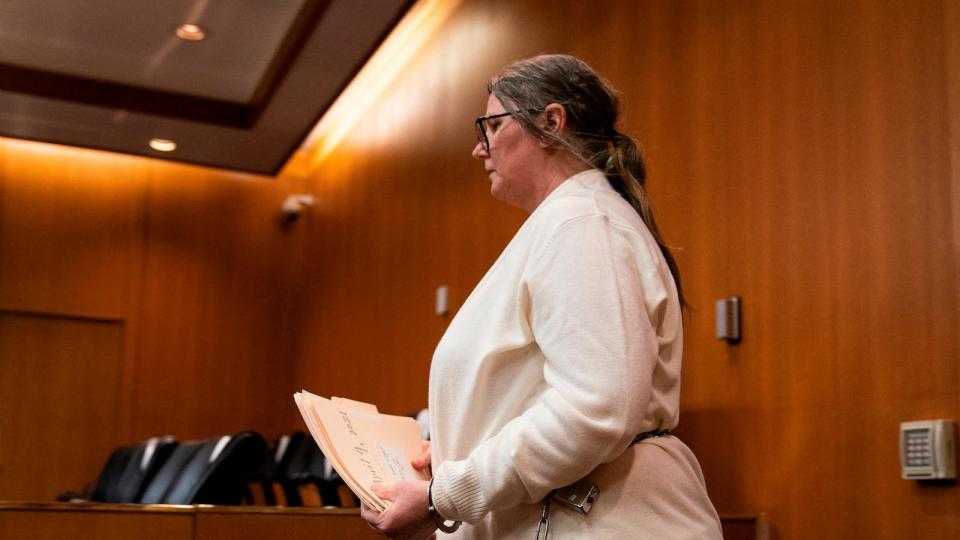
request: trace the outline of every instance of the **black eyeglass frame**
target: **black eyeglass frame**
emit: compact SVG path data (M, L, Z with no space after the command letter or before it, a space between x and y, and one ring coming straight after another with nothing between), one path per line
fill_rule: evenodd
M512 116L521 111L510 111L506 112L476 117L475 126L477 138L485 152L490 152L489 140L486 131L486 122L489 120L508 116ZM543 111L543 109L525 109L521 112L526 112L530 113Z

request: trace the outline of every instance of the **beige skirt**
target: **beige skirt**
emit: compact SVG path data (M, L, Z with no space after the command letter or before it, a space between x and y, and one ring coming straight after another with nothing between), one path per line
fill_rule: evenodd
M680 439L672 436L647 439L630 448L614 461L597 468L589 477L600 489L600 494L590 513L584 516L561 505L552 504L550 514L550 539L619 539L682 540L691 539L704 540L723 539L719 519L707 493L701 469L693 453ZM542 508L542 502L495 511L476 524L465 524L453 535L438 534L438 538L490 539L511 539L534 540Z

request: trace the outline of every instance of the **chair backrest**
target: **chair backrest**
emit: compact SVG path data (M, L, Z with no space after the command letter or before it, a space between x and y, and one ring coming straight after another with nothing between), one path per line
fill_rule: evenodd
M95 501L114 503L134 503L139 501L146 487L177 446L176 440L171 436L152 438L139 444L117 448L111 454L97 479L90 498Z
M283 467L277 470L282 479L293 482L322 482L336 479L336 472L326 466L325 457L313 439L305 436L298 439L295 444L291 444Z
M278 479L284 476L291 463L300 452L301 447L308 441L312 443L312 439L308 439L307 435L302 430L288 434L282 435L278 438L273 446L273 453L271 457L271 466L268 475L274 479Z
M255 432L245 431L235 435L183 443L176 449L146 489L140 502L151 504L240 504L246 492L246 483L262 464L267 445L262 436Z
M296 432L280 437L277 441L273 458L274 466L268 478L269 488L273 491L275 504L290 506L342 506L336 487L343 483L335 471L329 464L313 439L303 432Z
M294 432L295 433L281 435L270 445L258 470L253 474L248 483L248 490L250 494L250 500L245 504L278 506L294 506L298 504L288 501L281 482L282 473L287 467L293 453L292 449L299 446L306 435L302 432Z

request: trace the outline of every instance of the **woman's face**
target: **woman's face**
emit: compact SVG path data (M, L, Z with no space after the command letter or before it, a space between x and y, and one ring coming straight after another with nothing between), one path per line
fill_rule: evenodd
M539 202L538 196L536 172L542 165L543 152L538 140L531 136L513 116L505 116L486 121L486 134L489 145L489 152L478 142L472 153L473 157L483 160L491 185L491 193L495 198L513 206L532 211ZM485 116L496 115L506 111L495 95L489 94Z

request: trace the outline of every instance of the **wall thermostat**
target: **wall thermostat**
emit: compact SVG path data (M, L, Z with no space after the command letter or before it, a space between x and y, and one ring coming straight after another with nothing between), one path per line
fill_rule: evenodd
M939 419L931 420L904 422L900 424L900 451L901 475L903 479L917 480L936 479L956 479L955 421Z

